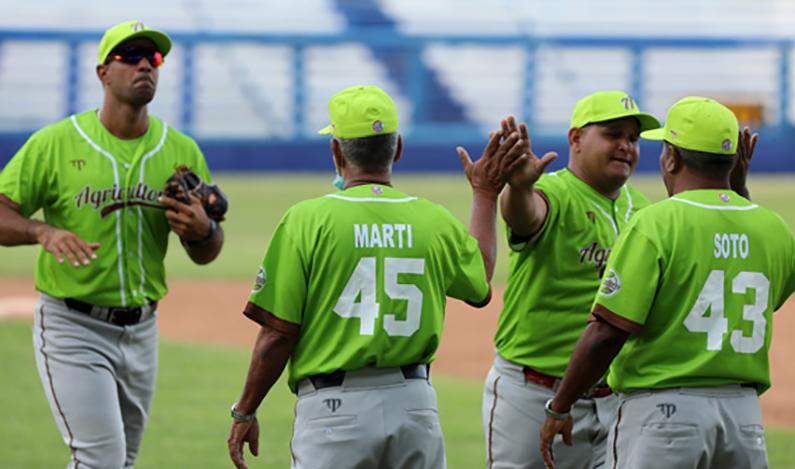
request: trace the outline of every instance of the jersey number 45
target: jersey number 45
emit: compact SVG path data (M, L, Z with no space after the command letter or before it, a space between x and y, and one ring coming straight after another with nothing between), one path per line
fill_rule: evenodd
M386 257L384 261L384 291L389 298L407 301L406 319L400 320L393 314L384 314L383 327L390 336L410 336L420 328L423 293L415 284L398 284L398 274L424 274L424 258L392 258ZM355 268L333 310L338 315L345 318L360 318L360 335L373 335L380 308L376 292L376 257L362 257ZM355 301L360 295L360 302Z
M718 351L722 349L724 336L728 331L728 321L724 314L724 280L725 274L723 270L712 270L705 283L693 307L684 321L685 327L692 332L703 332L707 334L707 344L706 349L710 351ZM753 322L751 337L746 337L741 330L735 330L731 332L730 342L734 351L740 353L755 353L761 349L765 342L766 327L767 321L764 314L768 306L769 290L770 284L768 279L764 274L757 272L740 272L732 279L732 293L742 295L750 288L755 290L755 300L753 304L744 304L742 314L743 320ZM706 316L709 310L710 315Z

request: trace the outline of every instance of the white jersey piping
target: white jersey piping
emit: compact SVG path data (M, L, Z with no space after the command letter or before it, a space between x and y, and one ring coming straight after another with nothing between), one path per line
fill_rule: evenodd
M601 207L596 203L595 202L591 202L599 211L610 223L615 233L614 241L618 234L619 234L618 229L615 222L611 216Z
M144 288L145 284L145 271L143 261L143 246L142 235L143 213L140 204L137 208L138 214L138 244L139 266L141 275L140 288L140 294L145 298L145 292ZM139 183L143 185L144 181L145 164L148 159L156 154L163 147L168 131L168 125L163 121L163 129L161 137L156 147L152 150L144 155L141 160L139 176Z
M627 186L626 185L622 186L624 187L625 192L628 199L628 208L626 212L625 219L625 223L629 223L630 214L631 214L633 207L633 201L629 190Z
M123 253L121 237L121 215L120 211L116 211L116 225L118 260L118 268L120 279L120 286L121 306L127 306L125 290L125 281L123 265ZM76 118L73 114L70 118L73 125L81 136L96 150L109 159L112 164L114 175L114 181L117 187L121 187L119 180L118 167L114 156L94 142L83 130L77 122Z
M759 207L755 204L745 206L724 206L712 205L704 204L684 199L677 198L675 197L671 197L671 200L684 203L698 207L707 209L718 210L741 211L745 211L754 209Z
M419 199L416 197L408 197L399 199L379 198L365 198L349 197L336 194L328 194L323 197L328 197L346 201L355 202L372 202L395 203L400 203L413 201Z

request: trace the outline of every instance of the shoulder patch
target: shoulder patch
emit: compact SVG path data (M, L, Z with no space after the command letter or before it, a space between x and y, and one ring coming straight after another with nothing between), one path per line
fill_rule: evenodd
M256 293L260 291L264 287L266 280L266 272L264 267L261 267L256 278L254 286L251 293Z
M606 272L602 282L602 285L599 291L599 294L606 297L610 297L614 295L620 291L621 287L621 283L620 278L616 271L611 268Z

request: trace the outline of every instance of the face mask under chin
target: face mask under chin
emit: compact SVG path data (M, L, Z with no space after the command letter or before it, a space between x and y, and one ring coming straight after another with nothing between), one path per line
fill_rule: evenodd
M333 181L332 180L332 185L338 189L340 191L342 191L344 186L344 181L341 175L340 174L335 172L335 177Z

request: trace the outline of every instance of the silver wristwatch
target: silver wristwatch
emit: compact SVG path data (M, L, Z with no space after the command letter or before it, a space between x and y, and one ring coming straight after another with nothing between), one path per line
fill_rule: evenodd
M544 407L545 413L547 416L555 420L565 420L569 418L571 414L570 410L565 412L559 412L555 411L551 408L551 404L554 398L549 398L551 399L547 400Z
M237 402L232 404L230 411L232 418L237 421L244 422L248 422L253 421L256 417L256 412L249 414L243 414L236 411Z

